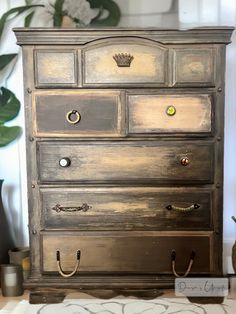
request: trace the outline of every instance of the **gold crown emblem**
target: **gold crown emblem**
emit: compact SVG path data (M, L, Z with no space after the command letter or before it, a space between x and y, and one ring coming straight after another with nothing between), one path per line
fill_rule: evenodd
M113 58L116 62L118 67L130 67L131 63L134 58L132 55L125 53L118 53L120 54L115 54L113 57Z

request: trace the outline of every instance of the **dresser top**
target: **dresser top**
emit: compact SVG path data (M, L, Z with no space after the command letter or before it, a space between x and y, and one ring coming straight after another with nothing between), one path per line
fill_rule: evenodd
M84 44L95 40L108 38L111 37L141 37L165 44L204 43L218 43L227 44L231 42L230 40L234 27L225 26L227 27L202 27L184 30L155 28L75 28L71 29L65 28L66 29L58 28L17 28L13 29L16 35L18 45L32 45L36 44L41 45L61 45L68 44L66 45Z

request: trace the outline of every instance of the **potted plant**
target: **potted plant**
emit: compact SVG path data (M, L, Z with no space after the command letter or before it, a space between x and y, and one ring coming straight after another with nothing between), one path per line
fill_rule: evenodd
M121 14L120 9L116 2L112 0L56 0L52 5L49 1L49 6L47 6L48 12L52 15L53 26L58 27L100 27L117 26L120 20Z

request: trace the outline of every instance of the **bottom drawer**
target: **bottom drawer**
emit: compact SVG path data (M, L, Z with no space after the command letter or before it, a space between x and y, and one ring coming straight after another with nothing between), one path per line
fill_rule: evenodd
M190 258L191 252L195 251L195 256L192 268L190 273L208 273L212 271L212 234L205 232L192 233L162 232L127 232L122 232L44 232L41 236L42 255L41 267L42 273L53 273L58 272L57 257L57 251L60 252L60 261L62 269L66 272L70 272L75 268L76 262L77 251L80 250L80 263L77 274L89 272L110 273L140 273L151 274L155 273L172 274L172 268L171 257L173 249L176 253L176 271L180 273L184 273L188 266Z

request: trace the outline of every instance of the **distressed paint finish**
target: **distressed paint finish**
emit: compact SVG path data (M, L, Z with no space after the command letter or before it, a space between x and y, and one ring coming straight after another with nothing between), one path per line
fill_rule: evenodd
M216 51L213 47L208 49L198 46L198 48L194 47L192 49L188 48L179 48L174 50L174 83L177 85L184 85L191 86L196 85L200 86L205 85L213 86L215 82L215 59Z
M81 188L59 187L55 188L40 189L42 202L43 224L48 229L52 228L54 229L66 227L70 228L84 230L121 230L131 230L135 229L148 230L162 229L197 230L210 229L212 225L211 219L214 202L213 191L200 188L175 188L135 187L109 188L93 187ZM90 207L86 212L82 211L70 212L57 212L53 209L56 204L69 207L77 207L87 203ZM173 210L168 210L166 207L170 205L186 208L197 203L200 207L190 212L184 213Z
M77 137L82 136L121 136L121 93L113 91L92 91L84 90L78 91L62 90L52 91L41 91L34 93L33 104L33 109L35 117L34 124L34 132L36 136L49 137L73 136ZM67 113L74 110L80 113L80 120L78 123L74 124L69 123L66 118Z
M179 133L210 133L212 129L212 103L210 95L201 95L197 96L191 95L186 95L182 96L178 95L152 95L147 94L143 95L132 95L128 97L129 127L129 133ZM167 110L170 105L174 107L176 111L173 116L167 115Z
M25 285L39 303L47 295L46 302L62 300L66 288L93 289L153 289L174 287L174 277L170 271L171 258L170 254L173 249L177 252L177 271L185 272L193 248L197 252L192 272L197 275L202 274L218 276L222 275L223 166L225 45L229 43L233 28L227 27L215 27L182 31L149 29L16 29L18 43L23 46L27 149L31 261L31 275ZM71 58L66 64L65 75L59 70L57 77L49 78L55 73L43 74L46 70L42 68L41 78L44 82L38 83L39 70L35 57L41 52L46 55L52 51L63 61L64 53ZM73 126L65 127L59 117L52 121L52 112L66 113L69 98L83 108L87 120L82 129L74 131ZM74 267L76 250L81 249L82 270L75 277L63 278L55 271L55 252L57 248L61 250L62 266L70 272ZM172 126L159 117L159 112L168 102L177 99L176 114L170 117ZM59 201L61 206L81 206L85 203L92 207L86 212L68 213L50 211ZM129 68L118 68L113 57L113 53L127 53L134 57ZM163 208L165 204L185 208L196 203L201 206L185 214ZM59 167L59 160L65 157L71 158L71 165L67 168ZM188 166L182 166L180 162L182 158L190 160ZM95 61L89 70L88 54Z
M151 83L164 84L166 80L167 62L167 56L165 48L144 40L143 41L131 38L125 42L116 39L108 42L106 40L103 44L84 50L84 81L86 85L97 84L116 84L125 85L123 84ZM120 53L130 54L133 58L133 59L129 67L118 67L113 57Z
M66 86L72 85L77 83L77 60L75 51L62 51L38 50L35 54L35 65L36 71L35 75L36 81L36 85L41 86L48 86L52 85L57 86L57 85L61 86L65 85Z
M212 143L198 142L194 144L181 142L129 142L122 143L98 142L88 143L59 144L40 143L38 149L39 179L43 182L65 181L92 182L103 182L110 183L114 182L127 183L131 182L137 184L141 183L168 182L180 182L184 184L188 183L189 181L207 183L211 183L213 178L214 157L213 156L213 147ZM60 158L68 157L71 161L71 166L63 168L59 164ZM191 163L187 166L182 166L180 162L183 157L188 157Z
M57 272L56 259L56 251L59 250L61 254L61 263L64 270L69 272L73 270L76 262L76 254L77 250L81 250L81 255L79 273L98 271L104 273L155 273L153 274L164 273L171 274L171 264L170 260L172 249L176 250L178 261L178 271L185 272L192 251L195 251L196 257L192 271L194 273L211 273L210 259L212 258L210 248L211 234L199 235L194 234L188 235L174 236L170 234L156 232L143 234L135 232L133 234L108 232L98 237L96 233L92 232L84 232L71 235L67 233L61 234L44 233L41 235L43 260L42 267L42 272Z

